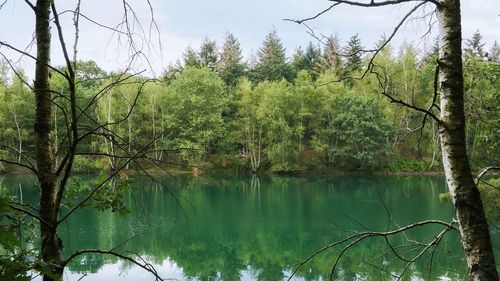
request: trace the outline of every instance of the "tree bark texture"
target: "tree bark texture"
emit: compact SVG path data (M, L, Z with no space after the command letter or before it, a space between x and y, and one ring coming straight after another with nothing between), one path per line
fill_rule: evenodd
M62 279L61 256L62 243L57 234L57 229L58 209L56 205L57 179L54 167L54 160L51 136L53 131L51 119L51 94L49 80L50 48L51 39L50 26L50 0L38 0L35 7L36 23L35 31L37 52L36 59L34 88L36 103L36 112L35 127L37 172L40 194L40 216L42 220L40 223L40 232L41 254L43 262L47 265L47 272L43 272L43 281L49 281L58 280Z
M442 122L439 131L445 175L455 208L462 240L462 245L465 251L469 275L469 280L483 280L493 281L498 280L498 275L488 227L479 191L472 175L466 147L464 101L464 86L462 61L460 0L443 0L438 10L441 32L441 41L439 62L440 72L439 80L440 98L440 117Z

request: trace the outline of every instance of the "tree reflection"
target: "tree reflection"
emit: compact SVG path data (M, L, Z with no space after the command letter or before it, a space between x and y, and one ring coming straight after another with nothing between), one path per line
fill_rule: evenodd
M444 181L440 178L418 177L373 177L369 178L351 177L209 177L197 178L184 176L168 182L170 190L191 204L180 213L176 202L168 192L150 185L141 179L135 179L133 191L126 199L126 204L134 210L127 218L115 213L84 210L78 211L63 231L67 254L72 250L92 248L110 249L135 236L132 240L119 247L118 251L131 251L140 255L157 265L168 259L181 269L185 277L201 280L240 280L247 276L260 280L281 280L287 277L293 267L319 248L348 235L354 230L361 231L365 228L375 231L387 230L387 214L380 202L380 197L400 225L424 219L437 219L448 220L454 215L450 205L438 202L437 194L445 190ZM336 276L340 280L385 280L389 277L386 272L399 272L404 265L388 249L384 239L373 238L366 243L355 247L343 258ZM431 280L443 275L466 278L465 265L457 234L450 234L441 244L434 255ZM305 265L297 274L301 280L327 280L336 252L335 250L320 255ZM75 272L98 272L104 264L118 262L115 258L100 255L84 255L70 264L69 269ZM410 268L405 280L418 277L428 280L430 254ZM432 227L409 232L407 237L399 236L391 238L391 244L400 246L407 244L407 239L423 239L434 233ZM401 248L402 252L415 250L410 248Z

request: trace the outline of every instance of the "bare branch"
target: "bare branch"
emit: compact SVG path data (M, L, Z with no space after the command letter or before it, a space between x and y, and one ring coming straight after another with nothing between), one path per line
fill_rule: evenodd
M120 74L116 76L112 76L116 80L111 83L107 85L97 92L83 109L79 108L80 112L80 113L77 118L78 120L83 115L85 115L87 110L100 99L101 96L111 90L113 88L119 85L123 85L123 82L133 77L138 76L146 71L142 71L127 75L126 75L129 68L128 68ZM126 76L123 79L122 76Z
M18 149L9 145L5 144L0 144L0 147L3 147L11 150L17 154L21 156L21 158L25 160L28 166L32 168L32 170L36 171L35 167L32 163L28 156ZM19 160L18 162L20 162Z
M80 111L76 118L76 125L81 116L85 116L90 119L97 124L97 126L85 133L80 136L75 137L73 143L75 146L85 138L93 133L98 130L107 126L118 124L125 121L132 112L133 108L128 113L126 117L119 120L115 122L109 123L101 124L88 114L87 115L87 111L92 105L98 101L100 96L105 92L118 85L125 85L119 83L135 75L129 75L123 79L114 82L108 85L98 92L92 99L86 107L82 109L77 104L76 106ZM69 149L65 156L56 170L56 174L58 175L62 172L68 161L70 156L70 151ZM139 83L138 81L134 83ZM136 98L138 98L138 94Z
M27 52L19 49L3 41L0 41L0 46L4 46L14 51L19 53L32 59L36 62L42 64L42 65L47 67L61 75L66 78L68 78L68 76L64 73L55 67L52 66L39 60L35 57Z
M48 226L50 226L50 224L42 218L39 216L29 211L19 207L15 206L15 204L10 203L6 204L12 209L18 211L31 217Z
M4 0L0 5L0 11L2 9L4 5L8 2L8 0ZM26 1L28 0L24 0ZM30 2L29 4L31 4Z
M480 171L476 177L477 180L479 180L490 171L493 170L500 170L500 167L498 166L488 166L490 167L486 167L480 170Z
M306 21L315 19L333 8L339 4L345 4L364 7L374 7L392 5L413 2L421 2L414 7L408 12L404 16L395 27L390 35L383 42L378 48L369 50L360 50L353 54L348 54L348 57L360 52L367 53L373 53L371 56L366 69L360 77L346 76L336 80L327 82L317 86L322 86L337 82L341 82L350 79L359 80L363 79L368 73L375 74L382 90L382 94L388 98L392 103L396 103L415 110L424 113L422 129L425 125L425 121L428 115L441 125L441 121L431 110L433 106L439 108L435 103L437 95L437 90L435 92L430 108L426 110L404 101L396 98L389 94L385 89L386 79L384 74L383 82L381 79L382 76L373 69L377 66L383 68L374 62L377 56L392 40L402 26L410 17L413 14L421 7L430 2L439 5L438 1L418 0L395 0L378 2L372 1L368 3L352 1L336 0L330 0L336 3L314 16L303 20L288 20L302 25ZM306 25L309 30L309 34L318 39L310 27ZM436 70L437 76L439 70Z
M440 3L436 0L390 0L378 2L376 2L373 0L367 3L367 2L352 1L344 0L329 0L332 2L354 6L365 7L379 7L399 4L413 2L427 2L432 3L439 7Z
M153 275L155 276L155 280L163 280L165 279L161 278L157 271L148 263L143 264L130 257L120 253L110 250L88 249L86 250L80 250L74 253L62 262L62 266L64 267L65 266L74 259L79 256L85 254L104 254L111 255L130 262L136 265L149 272Z
M64 39L64 35L63 34L61 25L59 20L59 16L56 10L56 8L54 2L51 3L51 8L54 15L54 21L57 28L59 41L61 46L66 64L66 66L68 69L69 74L69 78L74 77L74 73L73 66L69 57L69 56Z
M422 251L415 256L412 260L408 261L406 265L402 271L397 279L398 281L401 280L404 274L407 270L411 264L412 264L420 258L422 257L422 255L426 253L429 248L434 246L435 247L437 246L444 236L450 229L448 226L447 228L443 229L436 237L436 238L426 245Z
M128 159L117 169L117 170L110 174L107 178L91 191L89 195L88 195L79 203L74 207L57 222L57 224L59 224L67 218L81 206L91 199L94 194L101 188L110 180L126 167L130 162L134 160L137 156L142 154L151 144L159 138L161 137L161 133L160 135L156 137L151 140L141 149L132 156L135 156Z
M321 253L329 249L334 247L351 241L349 245L353 246L354 245L369 237L386 237L407 231L411 229L420 227L428 225L442 225L447 227L447 229L452 229L458 231L458 230L453 224L453 222L450 223L442 221L436 220L425 220L408 225L391 231L381 232L375 232L369 231L357 233L350 236L337 241L323 247L312 254L301 262L293 271L291 275L287 280L291 280L302 266ZM345 247L341 254L345 252L348 247ZM334 266L338 263L338 259L337 259ZM336 268L333 268L332 270L332 271Z
M102 28L107 29L116 33L120 33L121 34L126 35L126 33L120 30L115 27L112 27L98 22L92 19L79 11L78 11L79 16L80 16L88 21L93 24ZM77 12L76 10L66 10L64 11L59 13L59 15L62 15L66 13L71 13L76 14ZM119 26L121 24L120 22Z
M32 91L34 91L33 87L29 84L14 66L11 62L5 55L3 52L0 52L0 54L4 59L6 61L10 68L18 78L21 82L21 83L25 85Z
M289 19L284 19L284 21L289 21L294 22L298 24L301 24L307 21L310 21L315 19L326 13L332 9L336 6L342 4L340 3L334 3L327 8L323 10L317 14L311 17L299 20Z
M378 80L379 86L382 89L381 94L389 99L391 103L394 103L399 104L425 114L429 116L435 120L437 122L441 124L442 123L440 119L432 112L409 103L401 99L396 98L390 94L386 92L387 75L383 67L373 62L371 62L372 67L370 69L370 73L374 74ZM384 72L384 77L379 73L373 70L373 66L377 66L381 68Z
M63 33L54 1L50 5L54 15L54 21L57 28L59 40L63 53L69 74L67 79L69 88L70 100L70 119L71 117L69 136L69 149L67 154L65 170L59 185L59 189L56 195L56 204L57 212L61 205L61 201L66 187L66 183L70 176L76 149L77 145L78 135L77 117L76 108L77 108L75 79L75 72L73 67L77 65L75 61L72 65L64 39ZM78 23L76 19L75 23L76 35L74 48L76 49L78 37Z
M29 8L30 7L34 12L36 8L35 7L29 0L24 0L27 5L28 3Z
M160 34L161 34L160 29L158 25L154 16L154 10L150 0L147 0L147 4L148 4L150 10L150 14L151 18L149 32L149 38L148 40L150 43L152 35L152 31L153 27L158 35L158 45L160 50L160 54L162 54L162 46Z
M75 37L73 47L73 67L76 73L77 63L77 55L78 49L77 49L79 38L79 24L80 14L81 0L78 0L73 19L75 31Z
M422 3L419 3L408 12L404 16L395 27L389 36L385 39L381 45L374 49L363 49L359 50L354 53L350 54L346 54L343 56L352 56L361 53L373 53L371 56L367 66L364 72L358 77L350 76L350 75L339 78L339 79L326 82L317 86L324 86L333 83L341 82L349 79L360 80L364 79L368 73L374 73L373 69L375 65L374 61L377 56L392 40L403 25L409 18L413 14L420 8L427 4L427 1L418 1ZM411 2L411 0L407 2Z
M16 165L27 169L31 171L36 174L37 172L37 170L33 167L32 166L21 163L8 160L4 159L0 159L0 162Z

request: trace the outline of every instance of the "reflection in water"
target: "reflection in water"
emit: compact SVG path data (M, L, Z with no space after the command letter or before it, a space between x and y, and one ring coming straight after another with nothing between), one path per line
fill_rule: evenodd
M126 204L132 208L132 213L127 218L114 213L91 210L79 210L61 230L67 255L74 250L92 248L111 249L134 237L117 250L137 253L156 266L160 274L167 278L205 280L281 280L289 276L293 266L319 248L357 231L369 230L386 231L388 219L385 207L390 211L395 222L400 225L426 219L452 220L453 215L452 206L438 202L438 194L445 191L444 179L429 177L259 177L254 176L234 177L221 176L164 178L169 188L180 200L180 206L167 191L143 178L135 178L133 189L125 198ZM337 280L390 280L386 272L397 273L405 266L389 250L383 239L374 238L353 248L344 256L336 273ZM77 280L86 272L85 280L151 280L152 276L136 267L113 257L98 255L85 255L71 263L65 275L68 280ZM466 268L456 233L450 233L437 249L432 265L431 279L447 276L453 280L465 279ZM320 255L304 266L295 280L326 280L339 247ZM395 245L407 245L407 239L423 239L439 233L440 227L428 227L410 232L407 236L392 237L390 242ZM411 267L404 280L429 280L429 254ZM25 188L30 182L24 182L24 200L35 200L36 188ZM401 247L400 253L416 254L417 249ZM20 179L8 178L9 186Z

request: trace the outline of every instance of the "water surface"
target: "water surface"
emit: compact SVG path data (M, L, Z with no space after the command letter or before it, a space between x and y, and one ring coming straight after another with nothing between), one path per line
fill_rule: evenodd
M65 256L78 249L111 249L119 246L115 251L136 253L156 268L162 277L183 280L286 280L295 266L319 248L360 231L384 231L421 220L433 219L450 221L453 216L452 204L439 202L438 194L447 191L442 177L294 177L208 176L200 177L183 176L175 178L162 178L169 191L145 178L134 178L131 191L124 199L133 212L127 216L107 211L103 212L87 209L76 212L61 228ZM371 238L345 252L335 272L335 280L392 280L391 274L399 274L406 264L394 255L383 238ZM449 232L434 252L431 264L431 251L409 267L403 280L465 280L466 268L457 233ZM85 255L71 263L65 273L65 280L77 280L85 275L84 280L154 280L153 276L133 265L108 256ZM293 280L324 280L328 278L333 262L345 243L316 257L302 267ZM422 249L411 245L410 240L429 241L442 230L442 226L430 226L408 232L406 236L395 236L389 240L401 256L411 258ZM3 183L15 193L23 192L23 200L36 200L36 190L31 178L6 177ZM500 240L499 235L494 235L494 240Z

